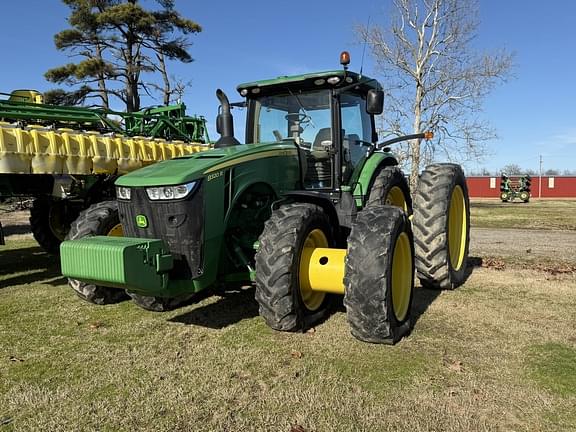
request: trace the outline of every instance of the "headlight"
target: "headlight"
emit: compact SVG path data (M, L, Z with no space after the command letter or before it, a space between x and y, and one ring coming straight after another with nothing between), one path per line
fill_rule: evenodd
M116 187L116 192L117 198L124 200L130 200L131 196L131 189L126 187Z
M146 188L147 196L152 200L175 200L182 199L189 195L194 188L197 182L193 182L189 183L175 186L170 186L154 187Z

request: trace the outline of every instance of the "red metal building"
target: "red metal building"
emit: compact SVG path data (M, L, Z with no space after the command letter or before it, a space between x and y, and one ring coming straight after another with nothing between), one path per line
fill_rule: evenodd
M541 176L542 186L540 189L540 177L533 176L531 182L531 194L532 198L572 198L576 199L576 176ZM470 198L499 198L500 194L500 177L482 176L471 176L467 178L467 184Z

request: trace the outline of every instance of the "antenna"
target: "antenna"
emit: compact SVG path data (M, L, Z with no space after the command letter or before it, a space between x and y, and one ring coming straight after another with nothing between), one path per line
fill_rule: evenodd
M366 29L367 33L364 43L364 44L361 61L360 73L359 74L361 78L362 76L364 59L367 42L369 29L370 25L370 21L371 17L369 16L368 18L367 25Z

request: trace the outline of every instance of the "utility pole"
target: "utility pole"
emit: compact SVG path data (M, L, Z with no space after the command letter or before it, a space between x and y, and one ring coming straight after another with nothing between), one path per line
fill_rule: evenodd
M539 198L541 198L542 186L542 165L543 161L541 153L539 156Z

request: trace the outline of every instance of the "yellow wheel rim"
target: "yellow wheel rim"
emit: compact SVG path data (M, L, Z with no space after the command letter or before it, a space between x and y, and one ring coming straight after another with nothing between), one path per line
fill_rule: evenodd
M406 212L408 211L407 202L404 194L402 190L397 186L393 186L389 191L386 197L384 204L389 205L396 206L402 208Z
M454 189L451 196L450 202L448 226L448 247L451 265L454 270L459 271L464 260L466 246L467 232L467 225L466 206L463 192L461 186L457 185Z
M69 227L63 226L63 219L61 211L60 213L61 207L54 204L49 208L48 221L49 229L56 238L61 241L64 241L68 232Z
M408 235L403 231L398 237L395 244L392 263L392 303L395 316L398 321L403 321L406 317L409 308L413 278L412 269L413 266L410 242Z
M305 240L300 254L299 277L299 287L301 299L308 310L313 311L319 308L322 304L327 293L321 292L313 291L310 285L308 275L312 253L315 248L326 248L330 246L324 233L319 229L313 229L308 235Z
M123 235L123 229L121 224L117 224L108 232L107 236L113 236L122 237Z

